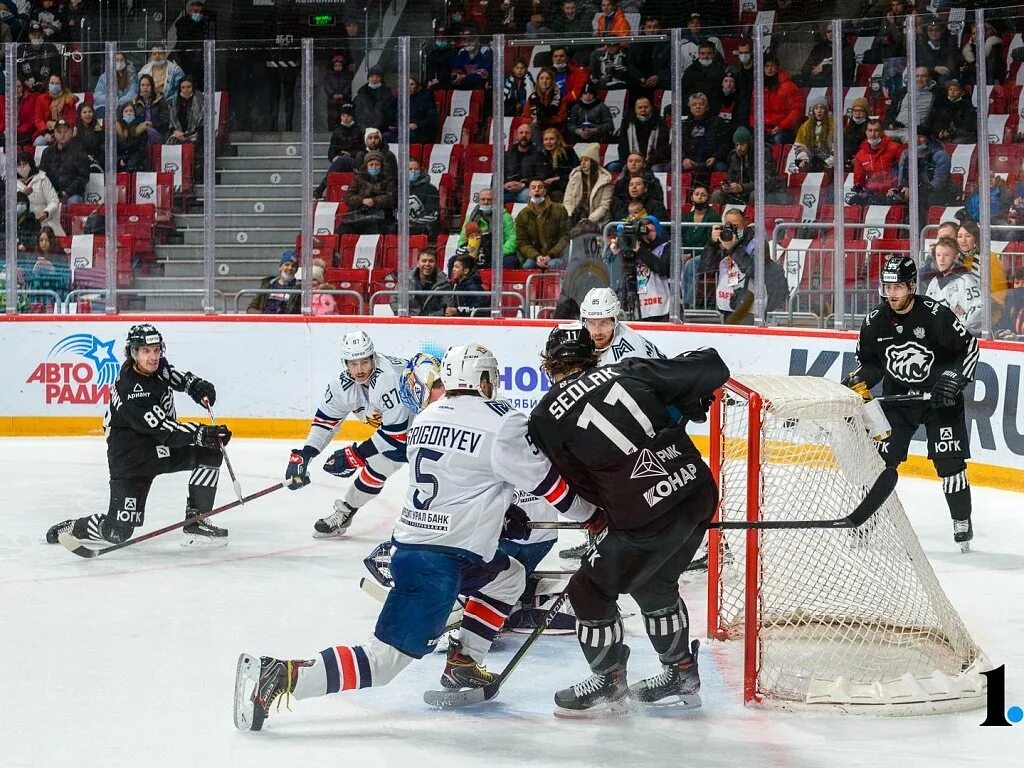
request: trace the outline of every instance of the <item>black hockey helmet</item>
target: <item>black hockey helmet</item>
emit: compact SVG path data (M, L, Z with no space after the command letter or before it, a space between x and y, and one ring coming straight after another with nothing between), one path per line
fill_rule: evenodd
M886 260L880 275L879 295L885 298L885 285L904 283L911 287L912 292L915 288L918 280L917 273L917 267L913 259L905 255L890 255Z
M126 341L125 353L126 357L134 360L136 351L139 347L159 344L161 349L161 353L165 353L166 349L162 334L151 324L145 323L133 325L129 330Z
M545 361L560 361L583 364L590 363L596 355L596 348L587 328L580 321L557 326L551 331L547 340L543 354Z

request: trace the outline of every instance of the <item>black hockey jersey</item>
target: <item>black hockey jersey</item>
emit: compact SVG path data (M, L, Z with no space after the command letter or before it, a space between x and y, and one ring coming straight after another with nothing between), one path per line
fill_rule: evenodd
M530 414L529 435L532 441L548 457L577 494L607 511L610 526L620 529L636 529L676 509L681 501L708 482L714 482L699 453L684 429L667 412L668 405L680 406L711 395L729 376L728 368L714 349L703 349L666 360L629 358L613 365L589 369L555 384Z
M191 373L180 373L163 358L156 373L150 377L136 372L130 359L123 364L111 390L111 402L105 419L108 464L112 478L143 476L156 473L151 471L158 460L169 456L169 449L193 444L200 424L181 424L177 419L172 391L184 392L194 377Z
M895 314L884 301L866 317L861 328L857 351L863 377L871 388L881 380L884 394L899 394L929 391L939 376L946 370L956 370L969 380L974 379L980 349L976 338L969 333L953 312L943 305L925 296L916 295L912 309L904 315Z

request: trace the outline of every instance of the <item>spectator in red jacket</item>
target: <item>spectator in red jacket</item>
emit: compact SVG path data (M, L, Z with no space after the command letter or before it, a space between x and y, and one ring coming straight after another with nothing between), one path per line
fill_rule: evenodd
M629 36L632 32L629 22L624 13L618 6L618 0L601 0L601 15L597 17L596 31L597 37L614 36Z
M62 77L59 73L52 73L49 77L47 91L37 96L35 124L36 137L33 143L37 146L46 146L54 142L53 130L58 120L64 119L72 126L77 120L77 98L70 90L65 87Z
M788 73L780 69L778 60L774 53L768 52L764 58L764 93L763 97L766 132L768 141L775 144L792 144L795 138L796 132L804 116L804 112L799 89L791 79ZM754 107L752 103L750 114L754 115Z
M22 78L17 78L15 88L18 107L18 120L17 129L19 146L26 146L31 145L35 136L35 123L37 94L25 86Z
M853 167L854 179L853 193L847 199L848 203L858 205L885 204L887 199L897 193L897 168L904 145L884 134L882 121L873 117L867 123L865 140L854 157Z
M564 104L569 107L581 96L582 90L589 78L589 73L569 58L568 48L564 46L555 46L552 50L552 68L555 82L559 89Z

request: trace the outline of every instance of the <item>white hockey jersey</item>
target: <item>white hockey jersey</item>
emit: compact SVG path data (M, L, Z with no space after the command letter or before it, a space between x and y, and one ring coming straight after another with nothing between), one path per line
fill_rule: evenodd
M344 369L337 378L329 383L311 425L305 444L321 451L328 445L342 423L350 413L378 430L366 441L372 443L378 453L384 454L398 449L400 454L405 446L406 434L412 414L398 399L398 384L407 360L378 354L374 356L374 371L366 385L357 384Z
M653 359L665 359L665 355L653 344L623 322L617 322L611 343L600 354L598 365L603 366L612 364L631 357Z
M394 540L401 545L461 552L488 562L495 553L505 514L517 487L543 499L572 520L585 521L594 513L596 507L576 495L546 457L534 448L527 437L528 416L507 402L468 395L441 399L422 411L408 434L410 485L407 498L393 534Z
M973 274L964 270L948 274L935 274L926 286L925 295L948 307L972 335L979 336L983 329L983 311L980 280Z

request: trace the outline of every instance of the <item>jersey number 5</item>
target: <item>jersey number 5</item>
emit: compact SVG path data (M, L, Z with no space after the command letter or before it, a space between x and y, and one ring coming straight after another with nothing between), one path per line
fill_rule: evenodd
M426 461L439 461L443 456L442 452L427 448L423 448L418 451L414 467L415 482L418 487L413 494L413 506L419 510L429 510L431 504L437 496L439 487L436 476L424 470L422 465ZM421 489L424 485L430 489L426 494L421 494Z
M635 452L639 449L600 412L591 403L587 403L583 409L577 421L577 426L585 430L592 425L627 455ZM603 402L612 406L623 404L639 425L649 437L653 437L655 433L652 422L643 411L635 400L620 383L616 382L609 389Z

